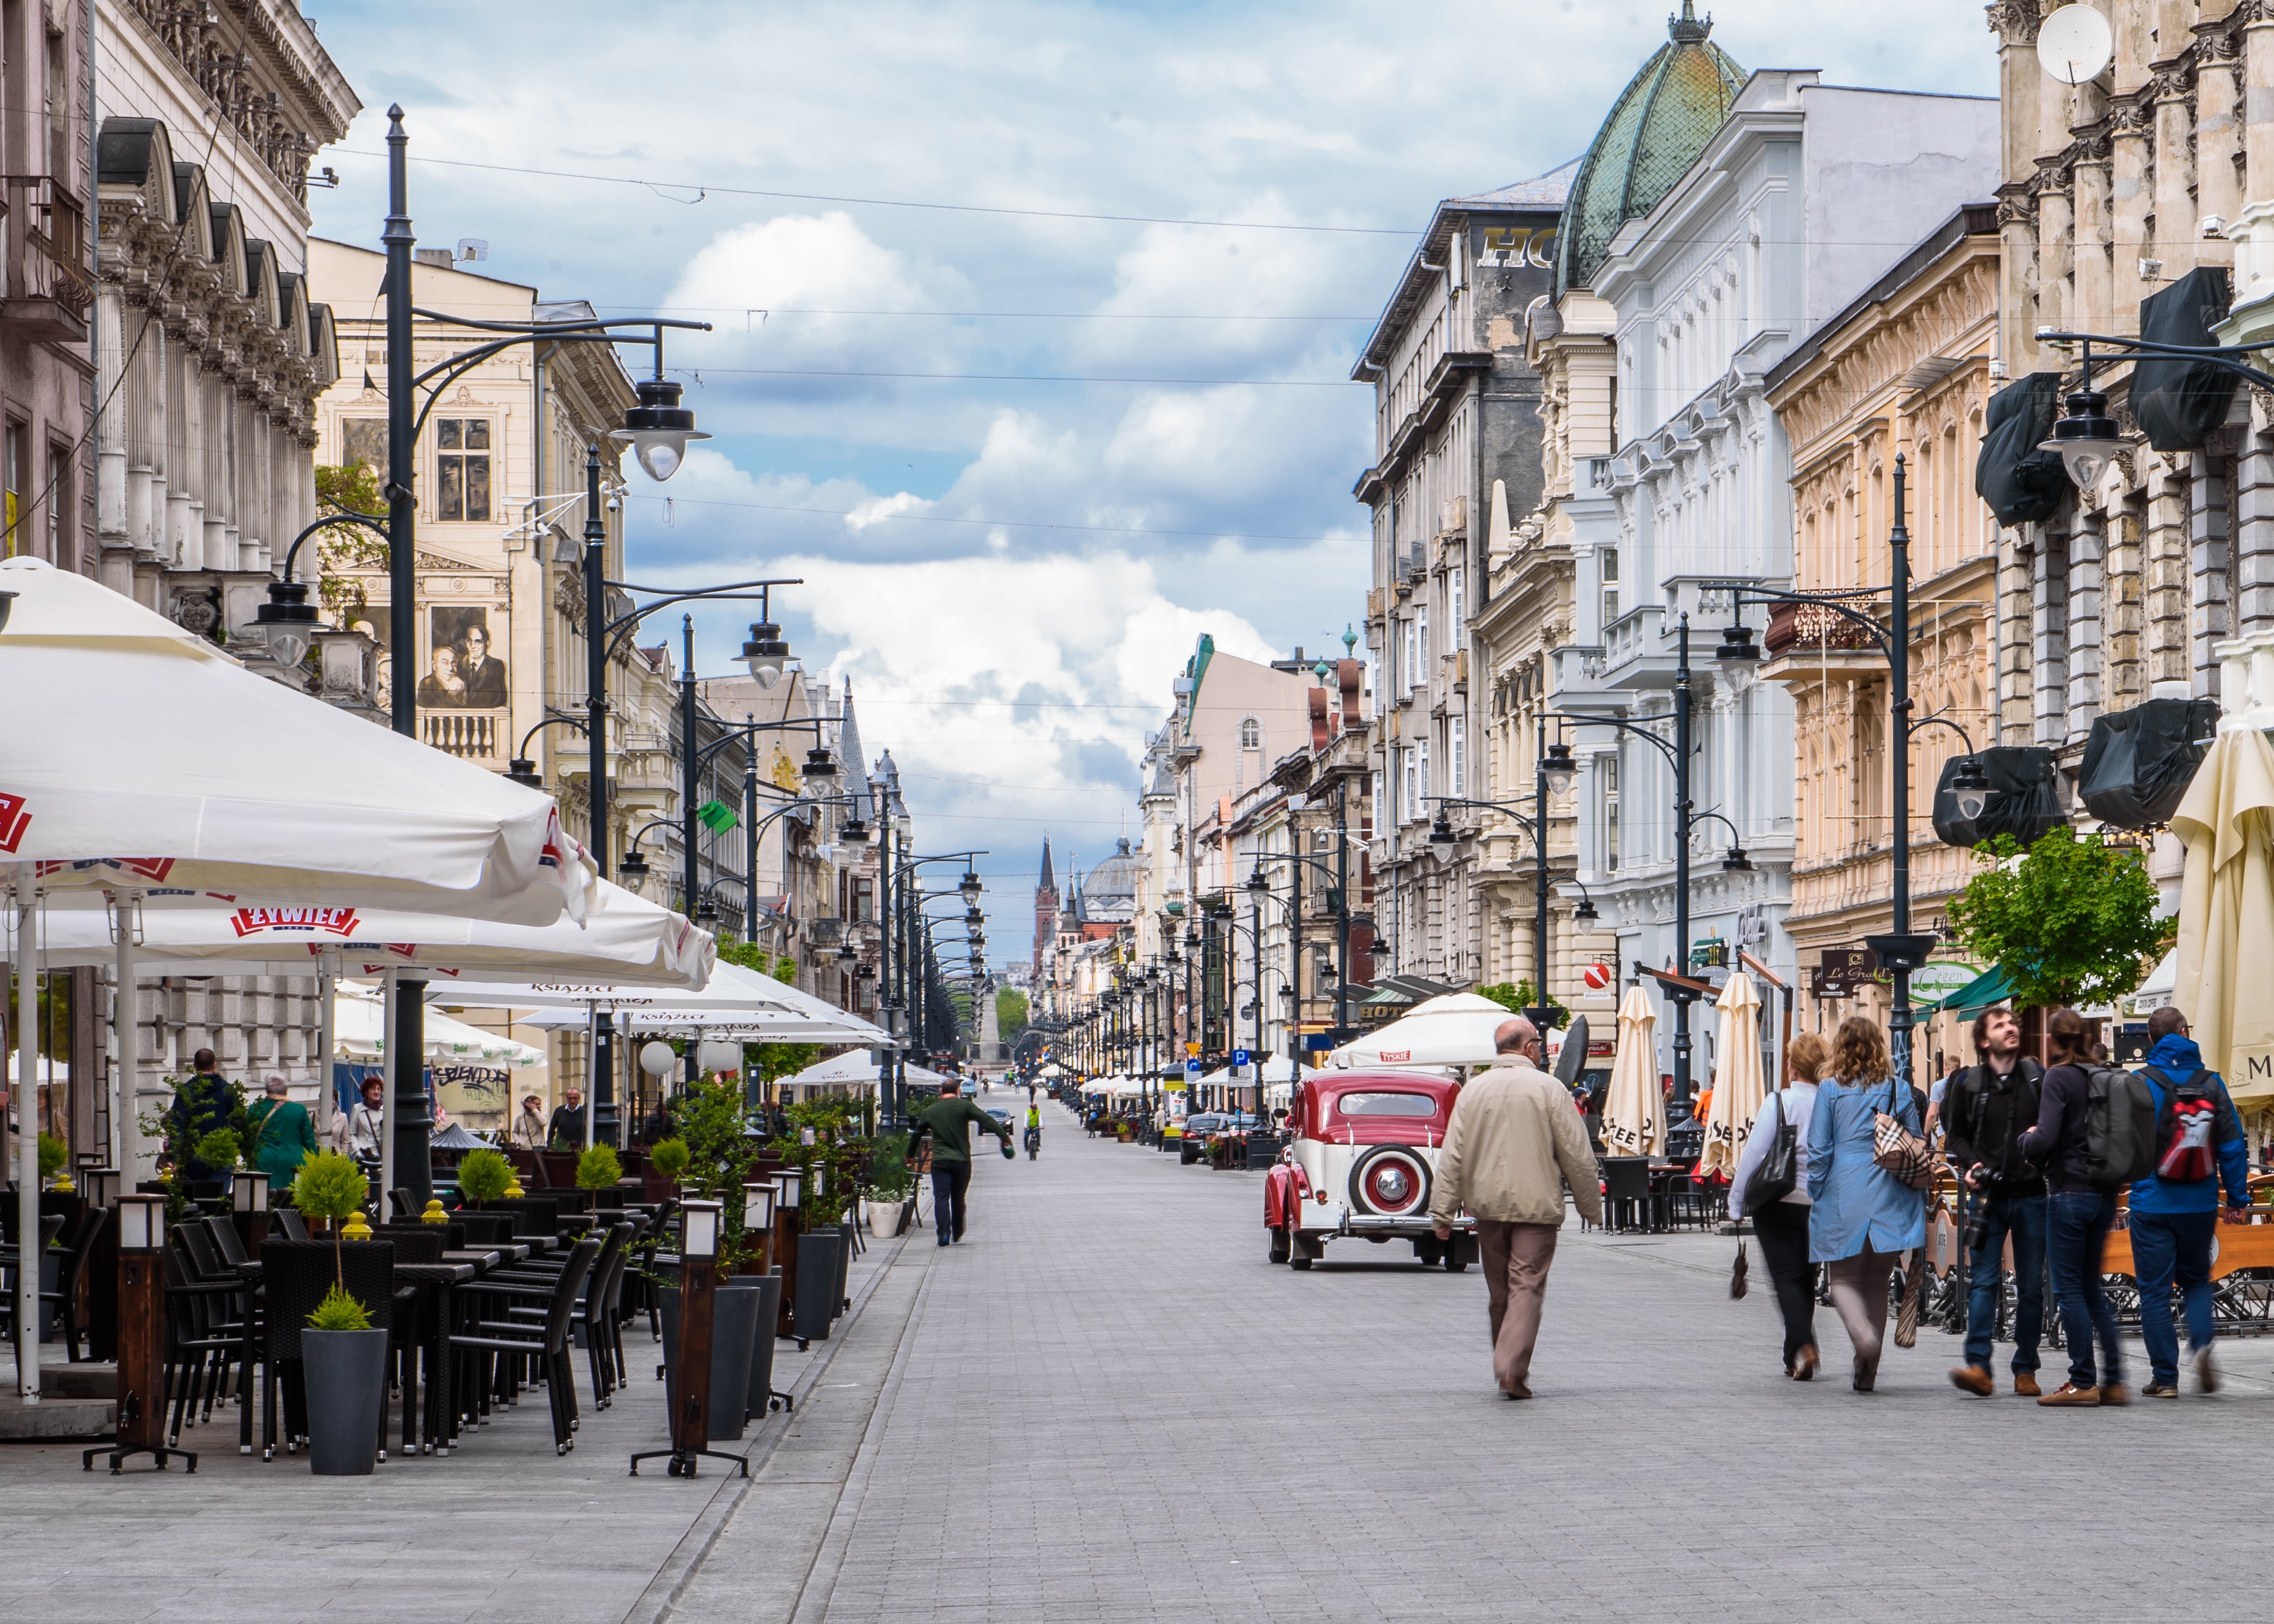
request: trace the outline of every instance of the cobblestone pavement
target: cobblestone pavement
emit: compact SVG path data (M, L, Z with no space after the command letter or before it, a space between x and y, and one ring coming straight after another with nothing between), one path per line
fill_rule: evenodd
M2257 1616L2248 1565L2263 1516L2248 1453L2274 1415L2274 1342L2225 1343L2229 1387L2219 1396L2083 1412L1962 1397L1946 1381L1959 1340L1928 1329L1914 1350L1890 1350L1876 1395L1782 1379L1773 1301L1757 1254L1751 1297L1728 1298L1728 1239L1562 1234L1528 1404L1502 1402L1491 1385L1481 1278L1415 1267L1404 1246L1337 1243L1308 1274L1267 1264L1257 1175L1189 1168L1143 1148L1089 1142L1053 1107L1041 1161L978 1158L970 1241L945 1251L918 1237L900 1255L817 1391L677 1598L674 1620L1079 1624L1081 1620L1685 1620ZM1827 1374L1848 1364L1836 1319L1820 1312Z

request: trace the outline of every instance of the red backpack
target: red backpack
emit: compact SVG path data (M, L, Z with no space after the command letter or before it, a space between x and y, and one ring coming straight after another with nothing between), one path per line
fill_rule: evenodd
M2183 1081L2175 1084L2157 1067L2143 1067L2161 1085L2164 1095L2156 1139L2156 1177L2162 1181L2175 1183L2198 1182L2212 1177L2217 1170L2215 1134L2218 1114L2218 1098L2203 1082L2210 1074L2201 1068Z

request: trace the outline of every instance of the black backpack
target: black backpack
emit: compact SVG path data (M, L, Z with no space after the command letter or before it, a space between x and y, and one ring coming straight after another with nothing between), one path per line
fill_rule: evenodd
M2086 1162L2088 1179L2098 1188L2112 1190L2127 1186L2154 1173L2157 1152L2156 1101L2146 1081L2136 1074L2112 1067L2087 1067Z

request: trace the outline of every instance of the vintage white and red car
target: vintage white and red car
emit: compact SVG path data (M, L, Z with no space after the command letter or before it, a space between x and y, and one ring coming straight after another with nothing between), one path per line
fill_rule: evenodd
M1436 1239L1428 1214L1438 1149L1443 1140L1459 1086L1449 1078L1433 1073L1379 1071L1314 1074L1297 1084L1289 1116L1290 1143L1266 1178L1265 1211L1272 1260L1306 1270L1321 1256L1329 1238L1363 1238L1372 1242L1410 1241L1420 1263L1463 1270L1475 1256L1474 1221L1463 1214L1449 1241Z

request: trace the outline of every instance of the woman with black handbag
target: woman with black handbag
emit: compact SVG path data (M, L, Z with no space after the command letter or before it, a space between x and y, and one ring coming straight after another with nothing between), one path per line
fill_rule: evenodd
M1806 1140L1819 1078L1830 1054L1826 1043L1817 1034L1802 1033L1790 1041L1786 1054L1788 1081L1757 1117L1732 1176L1728 1214L1733 1222L1750 1215L1769 1270L1784 1327L1784 1359L1787 1376L1797 1380L1811 1380L1819 1359L1813 1333L1814 1267L1809 1258L1810 1197L1806 1186Z

